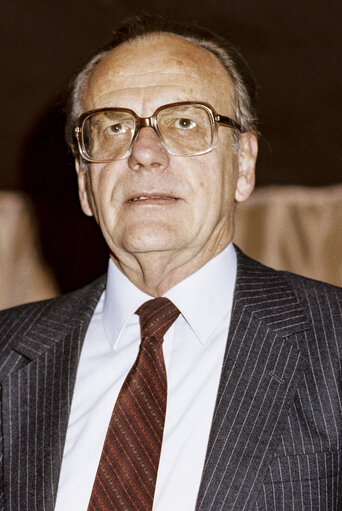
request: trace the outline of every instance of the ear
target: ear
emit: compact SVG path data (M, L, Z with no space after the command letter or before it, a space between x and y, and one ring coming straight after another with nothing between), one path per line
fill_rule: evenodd
M75 157L75 165L77 174L79 198L82 210L88 216L93 216L93 213L90 204L88 196L88 192L87 179L88 174L87 169L84 168L80 162L79 157Z
M238 177L235 195L236 201L241 202L247 199L253 191L255 184L255 168L258 149L258 143L256 134L252 132L248 132L240 134L238 160Z

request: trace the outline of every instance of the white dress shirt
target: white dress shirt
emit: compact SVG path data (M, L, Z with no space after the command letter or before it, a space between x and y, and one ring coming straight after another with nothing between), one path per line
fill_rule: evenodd
M226 249L195 273L176 285L165 294L182 312L164 337L163 349L167 373L168 387L167 408L163 441L154 502L153 511L189 511L194 510L202 473L228 332L236 274L236 253L231 243ZM113 407L125 378L137 356L140 342L139 318L135 313L139 306L151 297L134 286L110 260L108 271L107 286L95 310L86 335L80 358L68 427L56 503L55 511L87 511L88 504Z

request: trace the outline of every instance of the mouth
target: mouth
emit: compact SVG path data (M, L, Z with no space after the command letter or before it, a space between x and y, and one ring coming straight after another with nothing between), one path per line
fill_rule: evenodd
M159 195L143 195L135 196L129 199L128 202L130 203L140 201L176 201L179 199L176 197L161 194Z

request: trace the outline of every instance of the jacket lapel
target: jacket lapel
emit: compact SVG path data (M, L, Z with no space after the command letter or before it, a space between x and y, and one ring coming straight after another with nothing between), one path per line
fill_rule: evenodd
M43 315L41 305L35 307L41 318L34 314L34 321L29 328L25 327L25 335L16 334L18 341L13 344L13 350L10 354L11 370L5 377L6 366L2 368L2 382L3 441L4 455L3 466L5 503L7 511L16 511L20 509L42 509L52 511L54 507L69 415L79 356L89 321L105 284L105 279L101 279L85 289L55 301L47 302Z
M277 443L303 369L304 360L292 341L295 333L309 329L309 325L294 291L290 288L282 275L249 259L238 250L238 272L229 334L203 474L196 507L197 511L248 510L254 502Z

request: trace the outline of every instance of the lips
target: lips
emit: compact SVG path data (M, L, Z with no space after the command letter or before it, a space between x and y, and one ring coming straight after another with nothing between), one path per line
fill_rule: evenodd
M132 197L127 201L129 202L144 201L161 200L165 200L176 201L177 199L178 198L169 195L163 194L157 194L153 195L147 194L149 195L137 195Z

